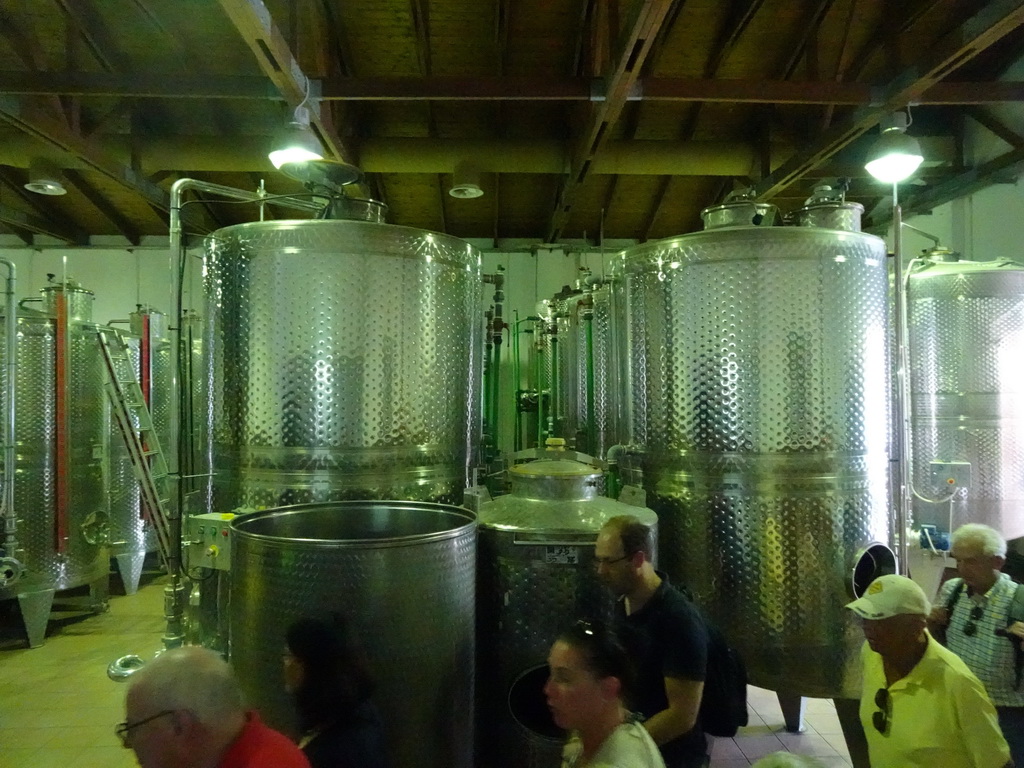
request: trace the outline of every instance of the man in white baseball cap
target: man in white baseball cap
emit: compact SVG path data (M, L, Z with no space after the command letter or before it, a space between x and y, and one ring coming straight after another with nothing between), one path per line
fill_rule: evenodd
M996 768L1013 765L1006 741L1000 731L995 710L979 680L957 656L932 639L925 627L931 607L923 591L910 579L897 575L884 575L874 580L860 598L846 605L861 619L866 642L862 649L863 677L860 717L867 737L871 766L918 766L950 768Z

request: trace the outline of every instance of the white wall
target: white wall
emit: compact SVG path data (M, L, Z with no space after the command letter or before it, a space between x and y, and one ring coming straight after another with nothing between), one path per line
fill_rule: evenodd
M17 298L38 297L40 290L48 284L47 274L53 274L56 282L69 278L77 280L83 287L95 293L93 320L100 323L126 318L140 303L169 314L172 308L169 251L166 247L146 247L136 248L20 248L0 247L0 257L14 261L17 271ZM190 260L193 272L186 281L185 305L188 309L198 296L199 265L194 257Z

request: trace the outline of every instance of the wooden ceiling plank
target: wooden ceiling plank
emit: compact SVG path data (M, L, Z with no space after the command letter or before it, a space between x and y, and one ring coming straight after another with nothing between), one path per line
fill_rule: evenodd
M330 109L322 109L319 98L315 94L307 101L307 86L311 87L311 81L301 68L262 0L218 0L219 4L242 38L255 55L260 67L293 109L305 101L311 115L311 126L326 150L340 160L356 164L355 155L347 148L334 127Z
M724 25L719 32L716 42L712 48L712 54L705 63L704 78L713 78L766 0L732 0L731 6Z
M320 7L324 18L328 36L331 58L342 77L351 77L355 74L355 70L348 44L348 37L346 27L340 16L335 10L330 0L321 0Z
M922 60L904 70L883 89L883 98L877 103L857 109L851 116L830 130L812 146L796 154L757 185L756 190L759 199L769 198L803 176L806 172L833 155L875 125L884 116L912 101L916 102L922 94L955 69L1024 23L1024 0L994 0L923 52Z
M914 7L907 8L902 4L899 13L884 12L875 30L866 37L866 44L842 74L842 79L857 80L871 60L878 52L887 48L920 19L942 4L946 0L920 0Z
M106 198L76 170L67 168L64 172L65 179L81 193L132 245L139 245L141 240L140 233L130 220L125 216Z
M47 216L41 216L21 210L0 202L0 220L20 229L53 237L72 244L81 245L87 244L88 236L81 240L76 234L68 233Z
M593 111L589 124L581 134L582 140L573 154L569 176L564 180L548 229L548 242L557 242L575 204L576 193L586 178L592 161L608 138L608 128L616 122L635 86L654 41L678 0L644 0L625 39L625 44L607 78L605 98Z
M429 8L425 0L409 0L410 11L416 42L416 54L420 73L424 76L430 76L432 68L430 47L429 14Z
M654 202L644 226L641 241L646 241L650 239L651 232L661 213L668 195L669 188L673 179L673 176L662 176L659 181L659 187L657 192L654 197Z
M109 30L103 22L91 0L56 0L57 3L79 32L89 51L100 65L108 72L123 72L130 69L130 64L115 42Z
M0 119L30 135L80 159L88 166L143 197L146 201L165 213L169 212L170 204L168 194L131 168L111 157L83 136L73 133L68 127L51 116L8 96L0 94Z
M969 117L1015 149L1024 148L1024 136L1011 129L989 111L980 107L966 106L961 109Z
M800 25L798 33L799 36L788 59L781 69L783 80L790 80L793 76L811 41L817 37L822 23L837 0L819 0L817 4L811 8ZM848 22L844 29L844 35L848 36L850 24ZM851 8L855 7L857 0L851 0Z

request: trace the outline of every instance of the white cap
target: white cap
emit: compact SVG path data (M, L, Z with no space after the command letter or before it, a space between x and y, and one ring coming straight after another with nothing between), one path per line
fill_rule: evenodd
M863 596L845 606L864 619L874 620L883 619L902 614L910 614L927 616L930 612L931 606L924 592L918 585L908 578L900 575L891 574L878 577L870 584Z

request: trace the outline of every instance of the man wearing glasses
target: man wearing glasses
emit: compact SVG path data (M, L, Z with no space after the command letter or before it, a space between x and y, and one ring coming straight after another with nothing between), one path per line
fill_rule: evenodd
M651 564L652 549L649 528L633 516L619 516L611 519L603 526L596 541L594 563L600 581L621 598L616 609L616 629L637 670L637 681L629 703L646 718L643 724L657 745L668 768L699 768L708 764L706 739L698 720L707 664L707 631L696 607Z
M133 750L141 768L310 768L306 757L286 736L263 725L256 714L243 709L241 691L229 667L215 652L199 647L186 647L166 651L133 675L126 696L126 720L115 729L124 746Z
M934 640L925 627L931 607L923 591L910 579L897 575L885 575L873 580L862 597L845 606L861 618L866 642L862 648L863 680L860 715L867 739L871 765L879 768L917 766L928 768L994 768L1013 765L1007 744L1000 731L994 708L979 680L957 656Z
M996 707L1002 731L1009 744L1015 764L1024 766L1024 694L1021 690L1022 660L1020 642L1024 634L1024 623L1015 619L1022 614L1018 585L1006 574L1002 573L1007 547L1005 539L993 528L979 524L968 524L956 529L951 538L951 552L961 578L949 580L943 585L929 619L929 626L937 637L945 636L945 645L963 660L984 685L989 696Z

